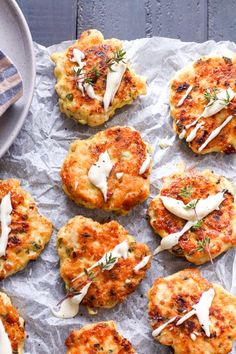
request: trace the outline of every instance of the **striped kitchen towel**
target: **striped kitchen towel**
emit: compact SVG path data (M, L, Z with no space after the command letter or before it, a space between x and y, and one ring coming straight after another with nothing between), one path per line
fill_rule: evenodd
M21 76L15 66L9 58L0 50L0 116L6 111L8 107L18 100L23 94L23 85Z

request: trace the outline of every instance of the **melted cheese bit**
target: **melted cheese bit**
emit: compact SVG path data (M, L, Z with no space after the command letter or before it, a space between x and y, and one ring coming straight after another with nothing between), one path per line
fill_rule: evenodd
M148 263L151 256L149 255L147 256L146 256L134 267L134 271L137 272L141 269L145 267Z
M234 98L235 94L235 92L230 88L229 88L225 90L221 90L217 95L216 94L217 98L216 100L211 100L205 108L202 114L202 117L205 118L212 116L219 112L228 105L226 103L225 105L225 100L228 100L229 102Z
M201 325L203 329L207 336L208 337L210 337L210 324L209 313L212 302L215 295L215 292L213 288L210 288L210 289L202 293L201 297L198 303L192 306L193 310L192 310L180 319L176 324L177 326L181 324L186 320L192 316L196 314Z
M89 170L88 175L88 177L91 183L95 186L100 189L103 195L105 202L107 201L107 190L108 188L107 183L107 179L109 176L113 166L113 164L107 151L106 151L102 153L101 153L97 162L93 164Z
M11 224L11 217L12 207L10 193L9 193L2 198L0 213L1 228L0 247L0 257L4 256L6 254L6 250L8 241L9 234L11 230L12 229L8 226Z
M224 199L224 191L221 192L216 193L218 194L211 195L204 199L199 199L196 205L195 210L191 209L186 209L186 205L180 200L178 200L174 198L163 196L159 196L162 201L165 208L173 214L185 220L194 221L201 220L216 209L217 209Z
M194 333L191 333L190 336L193 341L195 341L197 337L196 336Z
M194 127L188 136L187 135L186 141L189 142L190 142L196 138L196 135L198 131L204 124L205 123L201 123L197 124L195 128Z
M148 152L145 160L140 168L139 173L141 176L144 172L145 173L149 166L151 161L151 156Z
M175 321L176 317L176 316L172 318L168 321L157 328L152 332L152 336L155 337L159 335L162 331L164 329L170 324Z
M95 94L94 89L92 85L88 83L84 83L84 87L87 94L90 98L100 100L100 97Z
M0 320L0 354L11 354L13 353L12 350L11 342L10 341L8 335L2 322L2 320Z
M222 124L217 128L212 131L212 132L203 144L199 147L198 151L202 151L209 143L211 141L215 138L228 123L232 120L233 116L231 115L232 116L228 116Z
M122 61L118 62L120 63L115 62L112 66L112 71L108 70L107 78L106 83L106 87L105 94L103 99L104 107L105 112L107 112L110 104L113 100L118 90L123 76L126 70L127 64Z
M175 246L179 242L179 238L193 226L196 222L196 221L189 221L184 225L183 229L175 233L170 234L162 239L161 242L160 246L158 246L155 250L153 254L155 255L163 251L164 250L170 249Z
M167 137L159 140L158 144L161 149L163 149L167 148L171 146L173 146L173 141L174 143L175 136L174 136L170 138Z
M107 259L112 258L116 258L116 260L106 267L106 270L111 270L117 262L118 262L119 258L127 259L128 257L128 255L129 245L127 240L124 240L123 242L115 246L113 250L111 250L104 254L102 258L100 259L90 267L87 270L88 272L100 265L102 264L106 264ZM82 273L75 277L72 281L74 281L83 276L84 274L85 276L85 272L82 272Z
M123 177L124 173L123 172L120 172L116 173L116 175L117 179L121 179Z
M55 311L54 309L51 309L52 312L55 317L62 318L71 318L77 315L77 314L79 310L79 306L81 302L87 293L89 288L92 283L93 282L90 282L82 288L78 294L70 298L67 298L61 303L59 311Z
M162 239L160 246L158 246L154 252L154 256L164 250L170 249L176 245L179 241L180 237L192 227L197 221L202 219L218 208L224 199L224 191L218 193L214 195L211 195L205 199L200 199L197 203L195 209L195 214L193 209L184 209L185 204L181 201L177 200L173 198L167 197L162 196L160 197L166 209L173 213L173 214L186 220L189 220L180 231L170 234Z
M177 105L177 107L180 107L184 102L187 97L193 88L193 85L190 85L186 91L184 95L179 101Z

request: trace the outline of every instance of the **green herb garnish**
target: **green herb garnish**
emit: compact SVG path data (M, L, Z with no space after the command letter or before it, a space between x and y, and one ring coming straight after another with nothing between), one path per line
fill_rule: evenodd
M188 209L186 210L191 209L195 209L196 206L198 202L197 198L196 200L194 200L190 201L187 205L185 205L184 209Z
M201 227L203 223L203 221L202 220L198 220L192 227L193 230L197 230L197 229L201 228Z
M179 192L178 196L184 197L188 198L186 197L191 197L192 192L192 188L193 188L191 184L190 186L186 186L186 187L180 189L180 194Z
M118 49L114 54L112 58L108 59L107 63L110 70L111 71L115 71L112 69L112 65L115 65L113 64L121 62L125 63L125 59L126 51L125 51L122 49Z
M101 267L102 271L107 270L109 270L112 265L117 261L117 257L113 257L112 253L109 253L109 256L107 253L106 255L104 264L102 261L99 265Z

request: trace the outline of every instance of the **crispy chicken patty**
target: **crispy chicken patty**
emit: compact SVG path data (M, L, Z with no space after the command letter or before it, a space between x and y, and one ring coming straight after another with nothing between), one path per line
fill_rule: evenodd
M209 97L204 95L208 92L213 97L215 90L225 90L230 88L236 93L236 55L232 53L232 58L222 57L204 57L178 71L170 84L170 103L171 115L174 121L174 130L179 136L186 126L191 123L202 114L207 103L210 103L204 98ZM214 129L220 126L227 117L236 113L235 107L236 101L236 96L234 99L219 112L207 118L201 118L198 123L205 123L197 133L195 139L188 143L189 147L197 154L204 154L212 152L232 153L236 153L236 117L234 117L208 145L201 151L198 150L206 140ZM190 86L194 86L181 106L177 107L178 103L185 94ZM192 127L187 130L185 137L190 134L194 127Z
M112 320L107 322L101 322L87 325L83 327L79 330L73 330L65 342L66 347L67 345L67 354L97 354L95 353L104 354L134 354L136 353L130 342L121 335L117 329L116 325Z
M13 306L9 297L4 293L0 292L0 318L11 343L13 353L23 354L23 350L25 338L24 321L19 315L17 311Z
M7 180L0 180L0 204L2 199L6 194L10 193L12 207L13 209L11 215L11 222L9 226L11 230L9 234L8 242L5 256L0 257L0 279L3 279L19 271L25 267L30 260L35 260L42 251L49 240L52 233L52 224L48 219L39 214L36 204L32 197L20 187L20 182L15 179L9 179Z
M149 195L150 182L149 178L151 167L149 165L144 173L140 174L140 169L151 149L149 145L142 140L139 132L129 127L116 126L105 130L85 140L76 140L71 145L67 156L61 169L62 185L64 192L75 202L88 208L101 208L110 211L115 211L122 214L127 214L128 211L136 205L146 200ZM113 164L113 167L107 179L108 189L106 203L101 191L91 183L88 177L88 173L92 165L97 162L101 153L107 151ZM118 172L123 174L121 178L116 177Z
M208 170L202 172L198 172L194 170L188 170L180 169L179 171L164 179L162 187L159 194L151 201L148 211L150 218L150 222L155 232L159 234L162 238L172 233L174 233L182 229L187 221L173 214L165 208L159 196L166 196L181 200L187 205L191 200L204 199L221 191L226 190L224 194L224 200L220 205L218 210L215 210L207 216L200 222L199 227L192 228L181 236L177 245L172 248L170 252L177 256L184 257L189 261L197 265L202 264L216 257L222 253L236 245L236 211L234 197L234 189L232 183L224 177L218 175ZM189 195L184 193L190 191Z
M220 286L216 284L212 284L200 276L199 270L195 269L186 269L165 278L157 278L154 283L148 294L149 299L148 310L150 318L152 322L152 328L155 329L165 323L170 319L176 316L176 319L164 329L161 332L155 339L159 341L162 345L172 346L175 354L225 354L231 351L233 342L236 338L236 298ZM191 310L193 305L198 302L203 292L207 291L212 286L215 293L210 309L210 337L207 337L200 324L195 314L180 325L176 326L177 321L185 314ZM195 334L196 338L192 339L190 334Z
M116 109L120 108L127 104L131 104L138 96L146 94L146 84L145 79L136 75L128 64L117 92L106 113L103 106L103 99L106 88L107 73L112 69L111 61L117 51L122 49L122 42L116 39L110 39L104 40L102 33L96 30L89 30L82 33L79 39L70 47L65 52L55 53L50 57L56 64L54 72L57 82L55 88L59 97L59 103L61 111L71 118L82 124L87 124L91 126L96 126L102 124L115 114ZM91 81L95 93L100 99L90 98L85 91L84 97L78 87L78 81L79 75L74 73L75 62L72 61L74 48L77 48L84 53L85 57L84 61L86 64L83 68L84 76Z
M129 254L127 259L119 258L116 264L109 270L101 270L99 266L93 269L92 282L87 294L81 303L91 309L101 307L110 308L123 301L129 294L133 292L144 277L146 272L150 265L150 259L145 267L136 272L134 269L135 265L139 263L145 256L150 255L150 251L146 245L141 243L136 243L133 237L119 224L115 221L110 221L109 223L101 224L83 216L77 216L69 220L69 222L59 230L57 238L57 248L60 259L60 274L66 284L67 290L79 291L89 281L87 273L73 282L73 279L102 258L103 255L125 240L128 240L129 248Z

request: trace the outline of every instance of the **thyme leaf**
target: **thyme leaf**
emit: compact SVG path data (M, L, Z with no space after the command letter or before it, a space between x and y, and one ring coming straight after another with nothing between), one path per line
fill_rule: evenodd
M180 194L179 192L178 196L184 197L188 198L186 197L191 197L192 191L193 186L192 185L188 185L190 186L187 186L183 188L180 189Z
M194 200L193 200L188 203L184 208L184 209L188 209L186 210L191 209L195 209L196 206L198 202L198 199Z
M201 228L201 227L203 223L203 221L202 220L198 220L192 227L193 230L197 230L197 229Z
M99 264L102 270L102 271L107 270L109 270L113 264L117 261L117 257L113 257L112 253L108 253L110 254L106 254L105 261L104 263L102 262Z

